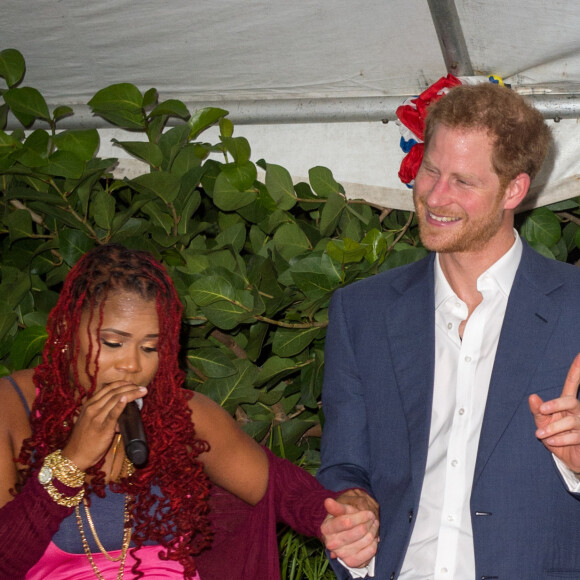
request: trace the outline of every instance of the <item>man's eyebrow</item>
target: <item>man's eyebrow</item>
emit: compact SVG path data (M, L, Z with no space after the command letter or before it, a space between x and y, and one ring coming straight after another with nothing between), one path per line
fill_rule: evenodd
M100 332L110 332L126 337L131 337L134 336L130 333L116 329L112 328L101 328ZM146 338L158 338L160 334L156 333L153 333L145 335Z

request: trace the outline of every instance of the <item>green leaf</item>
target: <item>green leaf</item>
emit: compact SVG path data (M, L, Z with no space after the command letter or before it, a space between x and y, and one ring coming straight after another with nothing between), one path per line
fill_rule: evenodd
M113 124L126 129L143 129L146 127L143 110L143 96L139 90L135 85L128 83L118 83L110 86L98 91L88 103L94 113L104 118Z
M157 104L158 100L158 91L154 88L150 88L143 94L142 108L146 109L153 107Z
M82 160L87 161L93 158L99 147L99 132L95 129L87 130L67 130L55 135L54 142L59 150L73 153Z
M206 306L201 307L202 312L208 319L212 323L219 328L225 330L230 330L252 317L246 309L232 302L225 300L218 300Z
M387 250L387 242L385 236L377 229L371 229L365 236L361 242L367 246L367 250L365 254L365 258L369 263L373 263L384 258Z
M412 263L419 260L427 255L427 250L422 247L407 247L403 249L398 249L392 252L386 257L385 261L381 267L381 271Z
M189 288L189 292L197 305L201 306L205 306L210 304L219 300L225 300L230 301L235 300L235 290L231 283L221 276L213 275L202 277L195 281Z
M244 192L250 188L254 183L257 177L257 170L255 166L252 162L248 161L243 163L233 163L222 166L222 171L232 185L240 192ZM253 195L255 200L255 191Z
M170 203L174 201L180 190L181 183L179 177L170 173L163 171L155 171L155 172L143 174L137 177L129 183L138 190L153 193L166 203Z
M549 248L557 243L561 236L560 222L557 216L547 208L543 207L532 211L523 223L520 229L520 234L531 244L541 244Z
M152 117L164 115L182 118L183 119L187 119L190 115L188 110L184 103L178 100L174 99L170 99L161 103L151 111L150 116Z
M274 244L279 253L288 261L292 258L312 249L309 239L299 226L294 223L288 223L279 227L275 233L273 239Z
M189 131L188 139L193 140L197 138L199 134L217 122L228 114L228 111L218 108L209 107L195 111L188 121Z
M129 110L140 110L143 106L143 96L140 91L135 85L128 83L117 83L109 86L97 92L88 103L95 112L120 110L124 109Z
M235 252L241 252L244 246L246 239L246 227L245 223L240 223L223 230L216 238L217 248L231 246Z
M335 230L343 211L347 205L346 200L343 196L335 192L331 192L328 197L327 201L322 210L320 222L320 232L323 237L331 235Z
M6 81L9 88L18 84L24 76L25 72L25 60L21 53L15 49L6 49L1 51L0 52L0 74Z
M340 278L334 276L330 279L321 264L321 256L309 256L292 264L290 267L291 276L298 288L311 300L315 300L324 297L334 290L340 282Z
M205 168L201 166L201 159L198 155L197 147L193 144L188 144L183 147L176 156L170 168L171 173L182 177L191 172L192 172L188 177L188 179L194 178L195 183L191 183L191 187L196 187L200 180Z
M277 356L271 356L262 366L256 381L256 386L261 386L275 379L279 380L308 363L297 363L293 358L281 358Z
M0 303L5 304L9 309L17 308L25 295L29 292L31 285L31 278L29 273L21 272L13 268L3 265L1 269L2 279L0 286L0 295L2 299Z
M235 367L237 372L230 376L222 378L209 378L198 390L226 409L228 412L233 413L238 405L246 403L254 403L258 400L259 392L253 386L256 377L258 373L258 369L248 359L239 359L232 361Z
M4 218L3 223L8 227L11 244L16 240L22 238L29 238L32 234L32 218L30 212L22 209L23 210L16 210L10 213Z
M112 138L112 142L118 145L131 155L140 159L152 166L157 168L161 166L163 159L163 155L159 146L153 143L138 141L124 141L122 142Z
M226 118L220 118L219 124L220 134L222 138L227 137L231 137L234 131L234 127L232 121Z
M48 107L44 98L38 90L30 87L24 87L20 88L12 88L5 92L3 96L5 101L9 106L13 113L24 126L29 126L36 119L42 119L46 121L50 121L50 113Z
M10 351L11 359L15 369L26 369L35 356L41 353L48 335L46 329L41 326L32 326L19 332L13 342Z
M329 242L326 247L326 251L329 256L336 261L342 264L349 263L356 263L361 261L366 255L368 247L348 238L341 240L333 240Z
M236 368L232 361L224 352L217 348L213 347L205 347L188 351L187 358L190 364L194 367L199 369L207 377L220 378L230 376L237 372Z
M71 116L74 112L72 108L67 106L59 106L54 109L53 114L53 119L56 121L68 116Z
M1 301L0 302L0 340L3 340L8 333L14 326L17 322L17 315L11 307L7 304Z
M195 226L191 219L193 215L199 207L201 203L201 196L199 191L193 190L184 196L180 196L180 200L183 204L178 208L179 212L178 235L183 235L191 232Z
M60 232L59 239L59 250L66 264L71 267L79 260L81 256L94 246L94 242L82 231L73 229L65 229Z
M334 179L331 171L324 167L318 166L309 170L309 180L313 190L319 197L328 198L333 193L341 193L341 187Z
M108 231L111 230L115 213L115 197L104 191L98 191L94 197L92 204L92 210L95 222L98 226Z
M275 331L272 347L273 353L281 357L291 357L300 353L316 338L320 331L317 326L312 328L304 328L296 329L280 328Z
M0 130L0 158L7 157L11 154L16 150L22 148L22 144L16 139L12 136Z
M267 164L267 168L265 178L265 183L269 193L276 203L279 209L290 210L297 202L292 179L289 172L284 168L278 165L271 164Z
M251 149L249 143L245 137L238 137L234 138L222 136L222 141L225 146L227 152L231 154L236 164L242 165L248 162L251 156Z
M48 165L42 171L52 175L75 179L79 179L83 174L85 167L85 162L74 153L67 151L62 151L58 150L51 155L48 160Z
M257 195L256 191L247 191L241 192L232 184L224 173L219 173L214 184L213 200L217 207L223 211L234 211L250 204L256 199Z
M166 235L170 235L173 231L174 221L173 216L169 213L169 209L159 200L153 200L143 206L142 210L149 218L150 223L162 229Z

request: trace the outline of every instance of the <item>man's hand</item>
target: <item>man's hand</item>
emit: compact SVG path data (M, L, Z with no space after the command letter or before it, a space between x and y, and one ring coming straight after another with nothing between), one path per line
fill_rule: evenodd
M542 441L546 448L562 461L570 470L580 475L580 403L578 399L578 391L580 383L580 353L575 358L568 372L560 398L544 402L539 396L534 394L529 397L529 405L537 427L536 437Z
M339 558L348 566L352 568L366 567L376 553L378 541L379 519L379 507L376 501L365 492L361 490L355 489L344 493L335 500L330 498L325 499L325 504L328 514L321 527L324 544L329 551L332 558Z

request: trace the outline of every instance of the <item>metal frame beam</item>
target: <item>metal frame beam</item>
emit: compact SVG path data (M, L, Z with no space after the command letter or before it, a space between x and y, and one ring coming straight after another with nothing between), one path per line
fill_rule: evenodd
M303 99L215 102L184 102L190 112L207 106L220 107L230 112L228 118L236 125L249 125L354 122L386 122L396 120L396 110L407 97L403 96L384 97L311 99ZM539 94L525 95L547 119L580 118L580 93L551 95ZM75 114L57 122L60 129L112 128L113 126L100 117L94 116L87 105L71 105ZM13 130L22 126L10 113L8 120L8 129ZM47 124L39 121L31 128L48 128ZM176 119L170 119L170 126L182 122ZM517 91L517 87L512 88Z
M428 4L441 48L443 55L447 71L456 76L473 76L473 70L454 0L428 0Z

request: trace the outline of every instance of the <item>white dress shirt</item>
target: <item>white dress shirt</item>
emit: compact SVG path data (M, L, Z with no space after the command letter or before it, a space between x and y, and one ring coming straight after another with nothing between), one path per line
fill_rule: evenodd
M509 251L478 278L477 287L483 299L469 317L461 339L458 326L468 317L468 306L455 295L443 273L437 256L435 264L435 368L433 402L426 470L415 524L400 576L400 580L462 580L475 577L475 567L470 508L470 496L477 452L490 380L508 299L522 253L522 243L518 236Z

